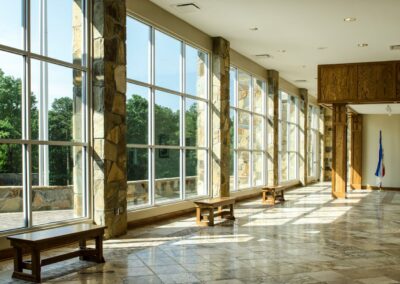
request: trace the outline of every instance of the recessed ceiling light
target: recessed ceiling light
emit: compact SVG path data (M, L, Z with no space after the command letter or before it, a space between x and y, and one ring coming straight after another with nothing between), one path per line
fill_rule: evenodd
M287 51L284 49L279 49L281 50L277 50L277 52L281 53L285 53Z
M347 17L343 19L345 20L343 21L348 22L353 22L357 20L355 17Z
M305 68L306 68L306 65L303 65L300 67Z
M392 50L400 50L400 45L391 45L390 48Z
M366 47L369 45L366 43L362 43L358 44L358 47Z
M253 31L258 31L258 27L251 27L250 30Z
M319 47L316 49L320 50L324 50L328 48L329 47L325 47L321 46L323 47Z

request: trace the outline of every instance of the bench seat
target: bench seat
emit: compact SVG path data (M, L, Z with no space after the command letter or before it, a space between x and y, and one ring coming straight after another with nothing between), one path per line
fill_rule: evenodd
M266 186L262 188L262 200L263 204L270 204L275 205L277 199L282 202L285 201L284 196L284 192L287 188L287 186L279 185L272 185L270 186Z
M233 220L235 219L234 214L234 210L235 198L231 197L220 197L216 198L212 198L194 201L196 208L196 223L201 226L214 226L214 217L218 216L222 218ZM213 211L218 207L218 213ZM208 212L208 215L203 214L204 212ZM228 207L228 209L224 209L224 207Z

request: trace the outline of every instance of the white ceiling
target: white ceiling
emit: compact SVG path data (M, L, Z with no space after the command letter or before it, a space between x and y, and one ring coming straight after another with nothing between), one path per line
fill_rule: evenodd
M358 113L363 114L388 114L388 112L392 114L400 114L400 104L357 104L359 105L352 104L348 105L348 106ZM389 111L388 111L388 105L390 109L390 111Z
M211 36L221 36L230 41L231 47L266 68L278 70L281 76L298 87L307 88L312 96L317 94L317 64L324 64L373 61L400 60L400 51L393 51L389 50L390 45L400 44L400 0L245 0L151 0L156 4ZM176 9L175 4L193 2L200 7L200 11L190 13ZM273 58L256 58L255 54L270 54ZM345 17L357 17L356 22L344 22ZM368 43L368 47L361 48L356 45L360 43ZM304 83L296 83L295 80L308 80ZM250 31L251 27L257 27L258 31ZM319 47L327 47L321 51ZM283 49L285 53L277 52Z

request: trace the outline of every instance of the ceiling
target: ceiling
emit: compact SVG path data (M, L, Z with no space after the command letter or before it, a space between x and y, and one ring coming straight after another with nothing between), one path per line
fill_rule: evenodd
M400 60L400 50L392 51L388 46L400 44L400 0L247 0L151 0L156 4L211 36L221 36L229 40L232 48L268 69L274 69L280 71L280 76L297 86L301 88L307 88L312 95L317 95L317 64L324 64L394 60ZM176 4L194 2L201 10L177 9ZM255 54L269 54L272 58L256 57ZM357 21L349 22L343 21L347 17L355 17ZM361 43L367 43L368 47L357 47ZM252 27L257 27L258 31L251 31ZM300 83L295 80L308 80Z
M353 104L348 105L348 106L358 113L361 114L400 114L400 104L359 104L357 105Z

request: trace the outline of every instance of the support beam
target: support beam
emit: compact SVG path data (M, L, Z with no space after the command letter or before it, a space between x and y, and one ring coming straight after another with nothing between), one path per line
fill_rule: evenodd
M335 198L346 198L347 178L347 115L346 111L347 109L345 104L333 104L333 113L332 117L333 121L333 146L332 153L333 151L332 170L332 196Z
M352 189L361 189L362 181L362 115L358 114L352 113L350 118L351 120L351 155L350 159L351 163L350 168L350 183Z
M273 183L270 181L267 183L277 185L279 182L279 173L278 175L279 168L278 161L279 157L278 154L279 134L278 136L279 130L279 72L275 70L268 70L268 94L273 97L273 144L268 150L268 156L272 156L273 166Z
M229 86L230 80L229 76L230 66L230 44L226 39L219 37L213 38L212 73L212 129L211 133L212 149L212 197L229 197L230 192L229 188L230 178L229 168L230 162L230 120L229 97Z
M307 151L308 139L308 90L303 88L299 88L300 98L300 104L299 127L299 180L304 187L307 183L307 179L308 173L307 169L308 161L308 155Z

